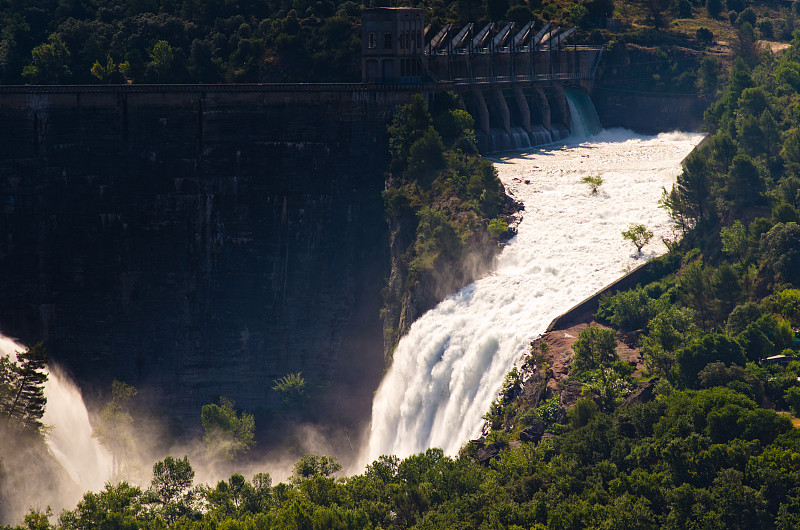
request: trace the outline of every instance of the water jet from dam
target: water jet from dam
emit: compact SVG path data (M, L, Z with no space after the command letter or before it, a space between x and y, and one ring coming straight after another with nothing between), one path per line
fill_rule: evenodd
M619 129L603 131L586 141L573 135L567 145L526 152L496 159L495 164L507 191L526 205L517 235L502 252L495 272L459 291L419 318L397 345L391 366L374 398L371 431L360 462L364 466L382 455L396 455L402 458L435 446L449 454L454 456L465 442L479 435L485 413L501 387L505 374L525 356L529 345L557 315L622 276L628 268L665 251L660 239L674 236L667 213L656 205L663 187L670 188L680 170L681 161L703 137L699 134L670 133L650 137ZM631 223L643 223L657 235L639 258L620 234ZM594 132L579 99L569 95L573 129L587 135ZM581 178L600 174L604 182L598 193L593 195Z

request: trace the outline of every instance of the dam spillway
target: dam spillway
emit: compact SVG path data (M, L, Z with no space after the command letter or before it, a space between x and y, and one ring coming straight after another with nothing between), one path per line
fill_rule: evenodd
M483 416L499 391L506 373L526 354L530 341L543 332L554 316L622 276L626 269L665 250L659 239L673 237L667 213L656 206L663 187L670 187L680 170L681 161L703 137L699 134L670 133L646 138L624 130L610 130L584 141L567 142L565 146L514 154L496 160L496 166L506 189L526 206L517 236L504 249L494 273L457 292L418 319L396 348L391 369L384 378L374 400L371 430L361 464L366 465L382 455L394 454L402 458L436 446L454 456L465 442L479 435ZM620 234L630 223L643 223L657 235L640 259ZM581 177L600 174L604 181L599 194L592 194Z

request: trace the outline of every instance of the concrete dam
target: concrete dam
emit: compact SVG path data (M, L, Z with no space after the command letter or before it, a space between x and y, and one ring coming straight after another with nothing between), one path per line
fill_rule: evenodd
M389 158L386 129L395 108L419 92L429 101L443 90L453 91L475 118L480 149L485 152L549 143L569 135L569 111L564 93L565 85L591 90L603 50L566 45L562 32L525 29L521 32L469 29L426 36L415 10L367 9L362 34L365 82L348 84L212 85L2 86L0 95L0 332L29 344L43 340L54 360L65 367L91 396L107 390L113 378L138 386L145 405L196 426L201 406L225 395L254 413L262 426L280 406L272 380L301 371L318 401L329 404L320 418L311 410L306 419L353 426L369 417L372 396L384 368L380 294L389 272L389 241L381 194ZM603 120L603 99L595 100Z

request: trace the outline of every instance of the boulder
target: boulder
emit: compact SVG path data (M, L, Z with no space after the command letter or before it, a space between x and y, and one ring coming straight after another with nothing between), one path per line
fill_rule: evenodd
M487 466L490 461L495 458L499 456L500 452L504 449L506 444L502 442L494 442L478 450L477 455L478 462L483 466Z
M659 380L659 378L656 378L644 383L634 392L624 400L621 406L625 407L648 402L654 399L655 395L655 386Z
M538 443L544 434L545 432L545 423L541 421L535 423L529 427L520 432L520 440L524 442L534 443Z

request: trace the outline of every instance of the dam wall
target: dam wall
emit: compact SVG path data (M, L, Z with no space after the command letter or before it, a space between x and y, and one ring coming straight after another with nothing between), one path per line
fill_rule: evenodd
M28 343L44 341L53 360L67 368L89 394L105 391L115 377L140 388L141 402L175 415L185 423L199 425L200 406L225 396L269 419L280 402L272 381L289 373L301 371L314 398L329 405L317 413L344 425L368 416L371 398L383 368L380 293L389 269L389 243L381 195L389 159L385 127L396 105L406 102L425 86L366 88L362 85L151 86L131 85L103 87L0 87L0 332Z

